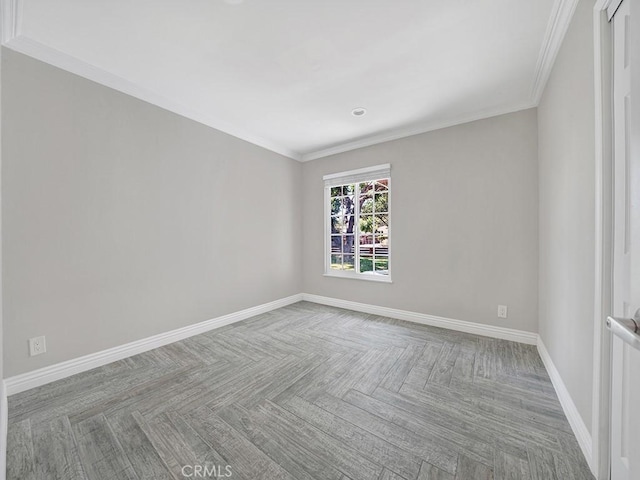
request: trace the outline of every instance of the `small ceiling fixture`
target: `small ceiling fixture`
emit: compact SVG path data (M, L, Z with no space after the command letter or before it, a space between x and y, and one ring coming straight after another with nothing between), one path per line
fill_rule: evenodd
M359 107L352 110L352 115L358 117L364 116L367 112L367 111L365 108Z

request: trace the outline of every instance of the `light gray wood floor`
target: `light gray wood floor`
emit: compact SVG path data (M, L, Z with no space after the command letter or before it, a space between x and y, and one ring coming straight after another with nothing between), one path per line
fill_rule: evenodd
M9 398L8 478L12 480L137 479L183 479L198 472L211 478L232 471L231 480L283 479L292 480L481 480L486 479L579 480L592 478L535 347L414 324L302 302L219 330L203 334L14 396Z

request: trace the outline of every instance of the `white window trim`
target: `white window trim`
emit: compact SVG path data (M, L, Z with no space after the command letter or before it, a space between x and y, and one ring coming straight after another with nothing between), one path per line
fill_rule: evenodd
M324 184L324 215L323 219L324 225L324 276L337 278L352 279L385 283L393 283L391 278L392 260L392 224L391 215L392 193L391 164L383 164L375 166L336 173L323 176ZM388 213L389 217L388 234L389 275L380 275L373 273L360 273L356 271L351 272L331 269L330 245L331 241L331 225L329 205L331 187L351 183L357 183L381 178L389 178L388 191ZM355 263L359 263L359 238L356 244ZM355 215L359 220L359 202L356 202L356 210Z

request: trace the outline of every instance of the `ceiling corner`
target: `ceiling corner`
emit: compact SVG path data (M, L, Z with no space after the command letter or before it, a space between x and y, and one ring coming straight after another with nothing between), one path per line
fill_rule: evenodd
M541 99L544 89L549 78L559 51L576 9L579 0L556 0L552 9L547 28L539 54L532 89L531 97L533 105L538 105Z

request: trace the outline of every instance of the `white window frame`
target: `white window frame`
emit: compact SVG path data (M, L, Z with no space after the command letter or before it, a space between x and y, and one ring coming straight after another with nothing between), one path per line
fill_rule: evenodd
M391 249L391 199L392 195L391 174L391 164L386 164L380 165L326 175L323 177L324 185L324 276L331 277L363 280L387 283L392 283L391 274L392 264ZM360 264L360 233L359 226L360 212L359 201L355 201L355 221L354 242L355 246L354 259L355 268L353 271L335 270L331 269L331 211L330 206L331 188L336 186L354 183L356 185L361 182L383 179L388 179L388 228L387 233L389 269L387 275L377 274L373 272L359 272ZM358 198L359 190L357 185L356 190L356 198Z

